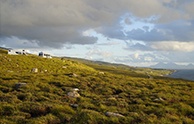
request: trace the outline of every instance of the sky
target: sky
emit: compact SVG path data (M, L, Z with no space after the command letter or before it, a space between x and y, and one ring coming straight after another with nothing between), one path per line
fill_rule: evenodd
M194 63L194 0L70 0L0 0L0 46L15 49L25 49L33 53L37 53L41 51L57 56L62 56L75 57L98 61L104 61L114 63L120 63L133 66L142 66L144 67L155 64L159 62L173 62L183 64Z

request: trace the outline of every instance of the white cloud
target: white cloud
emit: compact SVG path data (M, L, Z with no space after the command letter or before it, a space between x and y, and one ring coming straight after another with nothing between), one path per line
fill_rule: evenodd
M148 62L152 62L154 59L155 58L149 57L144 57L144 61Z
M134 56L135 59L139 59L139 53L135 53Z
M186 42L170 41L163 41L161 42L157 42L151 43L151 47L156 50L167 51L177 51L186 52L190 52L194 51L194 42Z
M98 56L107 58L112 56L112 53L107 51L100 50L99 48L91 48L93 49L89 49L91 50L86 53L87 56L92 56L90 57L94 56Z

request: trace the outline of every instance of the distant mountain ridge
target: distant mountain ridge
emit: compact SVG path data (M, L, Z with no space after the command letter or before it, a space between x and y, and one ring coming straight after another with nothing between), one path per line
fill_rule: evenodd
M150 66L150 68L154 68L165 69L194 69L194 65L192 64L185 65L181 65L171 62L166 63L162 62L160 62L155 65Z

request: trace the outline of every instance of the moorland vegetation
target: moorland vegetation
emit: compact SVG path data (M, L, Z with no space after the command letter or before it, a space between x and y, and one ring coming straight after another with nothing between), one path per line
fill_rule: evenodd
M55 58L49 59L43 58L33 55L8 55L6 50L0 50L0 124L59 124L63 123L76 124L175 124L194 124L194 82L185 80L168 78L163 76L172 72L168 70L160 70L145 68L138 68L121 65L93 62L83 60L68 58Z

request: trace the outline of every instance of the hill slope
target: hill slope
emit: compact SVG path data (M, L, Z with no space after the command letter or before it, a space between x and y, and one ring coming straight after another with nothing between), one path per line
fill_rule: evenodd
M66 123L81 124L85 123L90 124L94 124L103 123L108 124L124 123L128 124L141 123L193 123L194 117L194 83L188 81L171 79L157 76L169 72L165 70L138 69L115 66L109 66L101 64L90 63L86 63L65 58L61 59L60 58L46 59L31 55L27 56L21 55L8 55L1 51L0 56L0 123L13 124L15 123L20 124L24 123L35 124L39 123L48 124Z

